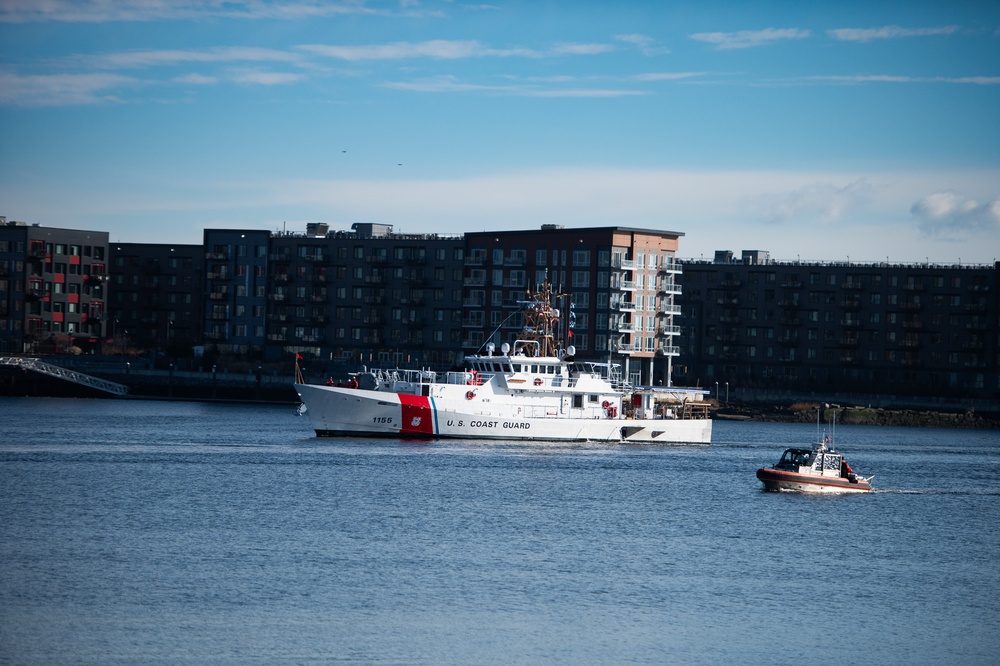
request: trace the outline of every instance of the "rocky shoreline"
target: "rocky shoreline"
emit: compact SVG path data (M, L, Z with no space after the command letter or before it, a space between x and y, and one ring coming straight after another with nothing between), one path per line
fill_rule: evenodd
M837 424L918 427L978 429L1000 429L1000 415L979 413L973 411L955 412L857 407L825 407L822 422L827 423L835 416ZM816 423L816 410L821 406L814 403L798 403L790 406L770 405L722 405L713 410L714 417L721 420L746 420L766 422L787 422Z

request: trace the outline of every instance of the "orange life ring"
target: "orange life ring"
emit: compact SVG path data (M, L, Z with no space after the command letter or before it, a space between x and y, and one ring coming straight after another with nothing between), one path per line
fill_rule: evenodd
M602 404L602 406L606 411L611 405L611 403L609 401L605 400Z
M543 380L540 378L535 378L534 383L534 385L539 386L540 386L543 384Z
M472 400L475 396L475 392L470 390L466 394L466 396L465 396L467 400Z

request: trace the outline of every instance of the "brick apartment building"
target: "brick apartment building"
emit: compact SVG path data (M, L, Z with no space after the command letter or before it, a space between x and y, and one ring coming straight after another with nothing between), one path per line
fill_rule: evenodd
M106 329L108 233L104 232L49 228L0 218L0 353L34 353L55 352L60 338L88 351L97 348Z
M673 320L680 312L673 299L680 293L676 279L682 270L676 256L681 233L623 227L568 229L555 225L545 225L539 230L466 233L463 349L472 354L488 342L513 342L523 325L522 306L529 293L547 281L562 295L562 342L573 345L579 358L619 361L635 383L670 384L670 365L679 352L675 338L680 332Z

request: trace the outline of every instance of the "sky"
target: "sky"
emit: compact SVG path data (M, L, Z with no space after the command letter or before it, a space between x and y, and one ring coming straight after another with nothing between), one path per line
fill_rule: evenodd
M681 232L680 257L710 258L716 250L762 249L783 260L987 263L1000 258L1000 3L983 1L729 2L494 0L289 0L0 0L0 216L42 226L107 231L113 241L200 244L205 227L304 231L309 221L347 230L357 221L392 225L396 232L454 234L471 231L617 226Z

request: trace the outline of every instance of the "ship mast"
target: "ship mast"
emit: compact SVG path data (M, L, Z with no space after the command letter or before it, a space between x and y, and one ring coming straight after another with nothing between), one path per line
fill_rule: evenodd
M546 280L537 291L527 291L528 298L524 303L524 328L521 334L523 340L537 343L538 352L539 356L556 356L557 350L554 333L560 318L560 311L552 305L554 298L560 296L552 293L551 287Z

